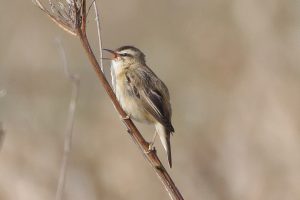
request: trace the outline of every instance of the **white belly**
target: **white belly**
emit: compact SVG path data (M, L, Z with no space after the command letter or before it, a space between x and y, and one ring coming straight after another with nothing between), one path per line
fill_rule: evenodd
M145 109L141 102L141 101L136 98L129 95L125 88L119 87L119 85L120 84L116 83L116 94L117 98L125 112L133 119L141 122L152 123L153 123L153 118Z

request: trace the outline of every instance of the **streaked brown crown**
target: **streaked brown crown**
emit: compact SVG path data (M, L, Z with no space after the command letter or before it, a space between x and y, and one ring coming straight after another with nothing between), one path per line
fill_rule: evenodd
M119 48L114 51L120 55L120 56L124 56L124 57L128 56L133 58L138 59L141 61L145 62L145 55L142 51L137 48L133 46L123 46Z

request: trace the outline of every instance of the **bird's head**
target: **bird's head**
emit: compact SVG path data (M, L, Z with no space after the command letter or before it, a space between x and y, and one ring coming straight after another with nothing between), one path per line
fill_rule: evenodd
M102 49L106 51L107 51L112 54L113 54L113 56L112 60L113 64L125 66L130 65L136 63L141 64L145 64L145 57L144 53L137 48L133 46L123 46L115 50L106 49Z

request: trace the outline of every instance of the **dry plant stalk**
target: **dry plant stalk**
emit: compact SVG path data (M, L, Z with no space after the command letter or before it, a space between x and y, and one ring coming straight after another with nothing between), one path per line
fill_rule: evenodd
M38 0L34 0L35 4L52 20L60 27L67 32L78 37L79 38L96 73L100 81L106 92L110 98L121 118L126 119L124 122L127 128L128 132L141 151L141 152L160 179L169 195L171 199L182 200L184 199L170 176L161 162L158 157L155 150L150 151L148 150L149 144L143 137L137 128L134 124L131 119L127 119L126 120L127 115L120 105L109 83L105 77L102 71L102 62L100 66L95 55L92 50L88 39L86 31L87 13L87 7L86 0L67 0L54 3L54 4L49 0L49 4L51 8L47 10L43 4ZM100 31L99 31L98 35L101 45ZM102 55L102 50L100 47L100 55ZM99 15L96 13L97 17ZM98 28L100 27L98 24Z
M4 142L5 132L3 129L3 126L1 120L0 123L0 152L2 148ZM6 90L4 89L0 89L0 98L4 97L6 94Z
M0 150L1 150L3 145L5 133L3 129L2 123L0 121Z
M63 198L63 193L65 186L65 182L68 163L69 159L69 155L71 151L71 148L73 132L74 123L76 107L78 98L80 78L76 74L72 74L69 70L67 60L64 49L60 40L59 38L57 41L59 48L61 57L63 62L63 66L66 78L69 80L72 85L72 89L71 98L69 105L69 109L66 127L65 133L64 146L64 151L62 160L61 165L59 178L57 187L56 196L55 200L62 200Z

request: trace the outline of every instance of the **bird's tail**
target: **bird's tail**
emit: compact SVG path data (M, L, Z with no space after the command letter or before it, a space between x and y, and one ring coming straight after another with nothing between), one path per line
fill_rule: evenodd
M155 126L157 132L159 136L163 146L167 154L167 156L170 168L172 168L172 164L171 149L170 138L171 132L165 128L162 124L158 123Z

